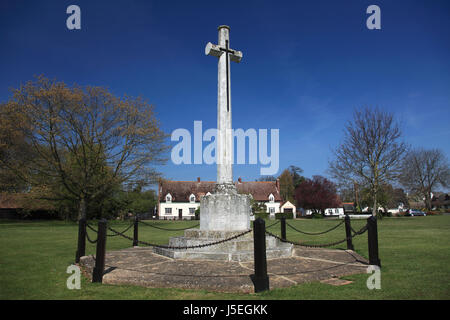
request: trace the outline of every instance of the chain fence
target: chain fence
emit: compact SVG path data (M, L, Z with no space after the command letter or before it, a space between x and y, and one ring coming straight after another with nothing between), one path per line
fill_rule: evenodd
M138 220L141 224L154 228L167 231L181 231L197 227L200 225L199 223L195 224L195 225L184 228L175 228L173 229L160 227L155 225L144 222L145 221Z
M288 243L299 246L313 248L321 248L334 246L345 242L349 239L350 239L358 235L360 235L367 231L368 225L367 227L367 223L365 226L360 229L361 230L355 231L353 230L354 233L349 237L345 237L344 239L337 241L329 243L323 244L309 244L292 241L285 239L284 239L279 236L268 231L266 231L266 235L267 234L274 237L283 242Z
M198 224L184 228L178 228L172 229L161 227L138 220L133 222L122 231L118 231L111 227L103 224L102 226L114 234L106 234L106 236L119 236L133 242L134 245L141 245L150 247L174 250L181 250L202 248L222 244L239 238L253 231L252 229L236 234L234 236L216 241L194 245L186 246L163 245L144 241L137 239L137 234L135 231L134 238L124 234L139 222L147 226L162 230L171 231L180 231L190 229L199 226ZM289 243L296 246L311 248L322 248L335 246L350 240L355 237L364 234L369 228L369 222L360 229L356 230L350 227L350 235L341 240L323 244L315 244L299 242L284 239L277 235L266 230L282 222L279 220L264 228L265 234L273 237L282 242ZM97 234L97 239L93 240L90 238L88 232L85 232L87 238L90 243L97 243L97 256L99 263L102 267L117 268L132 271L136 271L143 272L140 270L134 270L130 268L115 267L104 264L105 251L102 252L99 248L105 239L98 236L106 233L104 229L98 230L86 221L86 227L91 231ZM340 262L335 265L317 270L304 270L285 273L268 273L279 276L284 276L322 271L357 262L367 264L367 263L359 260L350 253L354 261ZM181 274L150 272L149 273L166 276L199 277L236 277L249 276L249 274L233 274L215 275L207 274L203 275L199 274ZM346 221L343 221L328 230L314 233L302 231L286 222L287 225L296 231L308 235L320 235L325 234L334 230L340 226ZM97 262L96 257L92 256L95 262L93 277L97 275L95 271L97 267ZM262 234L263 239L266 237ZM285 230L283 226L282 230Z
M302 231L293 226L287 222L286 223L289 227L298 232L307 235L313 235L311 236L317 235L321 235L332 231L336 229L340 226L346 221L343 220L335 226L327 230L322 232L312 233Z
M93 244L97 243L98 239L98 235L96 240L92 240L89 236L89 234L86 229L86 237L89 242ZM98 231L92 227L92 226L87 223L86 224L86 225L89 229L98 234Z
M96 233L98 233L98 230L94 228L94 227L87 223L86 222L86 226L91 230ZM119 233L123 233L122 234L126 232L132 227L134 226L134 225L133 221L128 227ZM105 236L109 237L118 236L118 234L108 234Z
M279 222L280 224L280 220L279 220L274 223L266 227L266 229L268 229L278 224Z
M142 245L160 248L177 250L178 249L190 249L201 248L215 245L220 244L239 238L252 231L251 229L250 229L234 236L228 238L213 242L209 243L190 246L182 246L176 247L178 246L162 245L156 244L139 240L137 242ZM115 230L110 227L108 227L109 230L129 240L133 241L134 239L131 237L127 236L122 233Z

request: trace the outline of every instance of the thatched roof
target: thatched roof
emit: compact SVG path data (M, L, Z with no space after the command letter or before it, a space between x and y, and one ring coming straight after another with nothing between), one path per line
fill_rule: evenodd
M216 182L210 181L200 181L199 179L196 181L177 181L161 180L159 186L159 201L165 201L165 196L170 193L173 202L188 202L191 194L195 195L197 201L209 192L212 193ZM273 194L275 201L282 201L280 194L278 181L259 182L243 182L240 180L234 183L239 193L244 194L251 194L256 201L268 201L269 194Z
M51 210L55 207L48 201L40 199L33 198L33 196L29 194L25 193L0 193L0 209L16 209L39 210Z

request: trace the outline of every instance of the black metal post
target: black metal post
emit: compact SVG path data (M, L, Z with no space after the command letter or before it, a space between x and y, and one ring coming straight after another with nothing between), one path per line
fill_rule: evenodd
M354 247L352 242L351 229L351 225L350 218L348 214L346 214L345 217L345 227L347 242L347 250L351 250L354 251Z
M135 216L134 227L133 242L133 246L138 246L138 228L139 220L137 215Z
M81 218L79 221L78 237L78 241L76 254L75 263L79 263L82 256L85 256L86 236L86 218Z
M269 278L267 274L266 246L265 224L264 219L258 218L254 221L253 227L254 239L254 273L250 276L254 286L255 293L267 290L269 290Z
M377 218L374 216L372 216L367 219L368 227L368 241L369 257L369 261L370 265L376 265L380 267L381 267L381 263L379 258L378 249L378 245L377 224Z
M281 238L284 240L286 240L286 220L285 216L282 216L280 221L281 227Z
M102 283L103 274L104 272L105 262L106 242L107 226L107 222L105 219L101 219L98 224L97 243L96 252L95 265L93 271L92 282L98 282Z

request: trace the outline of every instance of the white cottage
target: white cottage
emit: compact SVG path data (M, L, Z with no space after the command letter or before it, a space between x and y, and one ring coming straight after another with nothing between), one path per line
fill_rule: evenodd
M201 181L199 177L196 181L178 181L160 180L158 190L158 215L159 219L173 220L174 219L194 219L196 210L200 207L200 199L205 195L212 192L216 183L212 181ZM280 211L282 201L279 190L279 181L249 182L243 182L240 177L235 184L238 192L252 195L254 200L265 205L267 213L274 215ZM289 209L288 205L286 208Z
M291 203L292 202L287 201L285 202L283 202L281 206L281 212L284 213L292 213L292 218L296 218L296 206Z

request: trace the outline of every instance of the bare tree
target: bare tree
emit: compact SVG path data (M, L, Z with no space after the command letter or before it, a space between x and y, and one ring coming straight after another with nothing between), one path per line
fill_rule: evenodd
M359 183L353 180L346 176L338 177L331 173L336 182L337 189L340 197L343 202L348 202L346 201L354 202L356 210L359 211L361 210Z
M373 109L366 108L361 111L357 110L354 113L354 117L353 122L349 122L346 127L344 133L344 141L334 152L335 159L329 162L329 171L333 178L341 181L345 180L350 182L369 187L373 202L372 214L376 216L377 210L377 194L381 185L393 180L397 177L400 171L400 165L407 148L406 144L400 141L401 135L401 131L398 124L395 122L392 114L378 109Z
M403 162L402 174L399 180L402 185L411 193L419 195L423 197L427 209L431 211L431 193L440 186L446 188L450 183L450 170L448 161L442 151L438 149L432 149L428 150L421 148L412 150L408 155Z
M40 76L35 82L30 81L13 92L13 96L5 107L12 123L18 119L24 120L15 126L24 137L30 147L29 155L12 160L0 162L29 184L33 190L38 190L48 198L55 200L71 199L79 203L79 218L85 217L88 203L106 195L119 185L126 183L138 183L142 185L154 181L158 173L149 165L164 162L163 154L166 149L164 143L165 135L160 129L151 106L140 98L116 97L102 87L68 87L62 82L51 81Z

